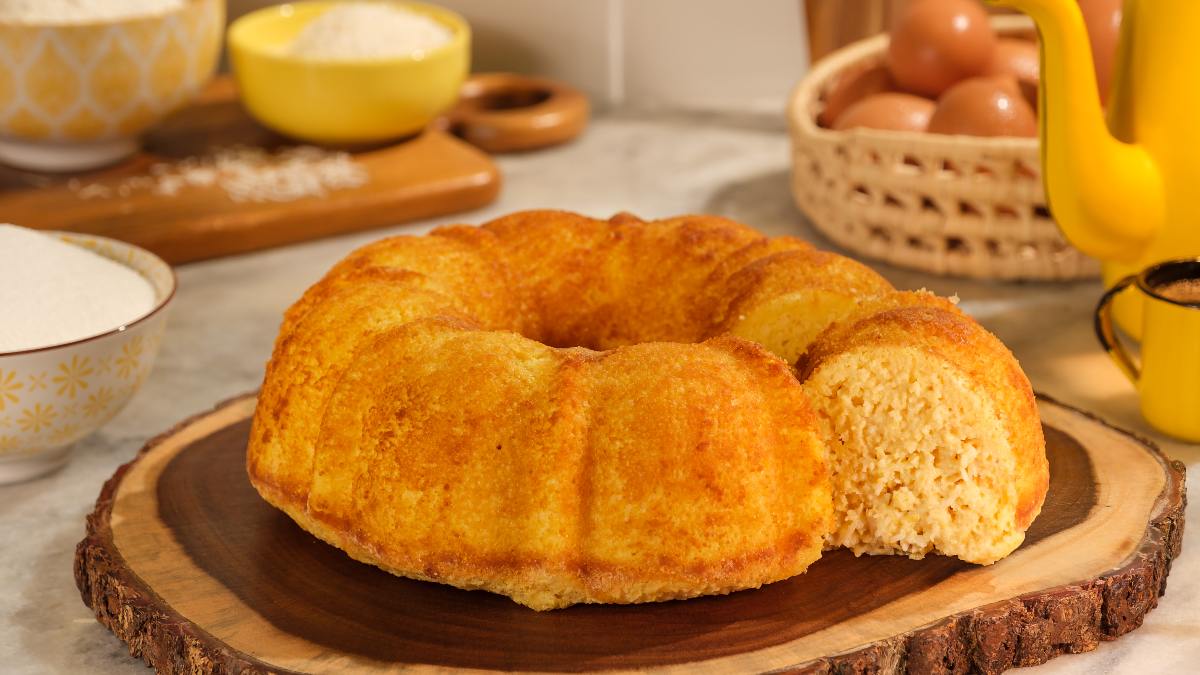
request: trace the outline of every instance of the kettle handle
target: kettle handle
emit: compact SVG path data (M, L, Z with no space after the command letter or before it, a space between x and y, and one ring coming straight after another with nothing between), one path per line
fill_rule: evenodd
M1117 366L1135 385L1140 378L1140 369L1134 362L1115 332L1112 319L1111 304L1118 294L1125 290L1136 281L1136 275L1131 275L1122 279L1105 292L1099 301L1094 312L1094 328L1098 340Z

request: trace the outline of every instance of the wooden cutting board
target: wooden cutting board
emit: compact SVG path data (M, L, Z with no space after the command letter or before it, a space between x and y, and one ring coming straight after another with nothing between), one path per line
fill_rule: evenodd
M162 123L144 139L144 151L117 166L83 175L38 174L0 167L0 220L34 228L80 232L115 238L146 248L174 264L233 254L473 209L491 203L498 195L501 183L498 169L488 154L449 133L455 131L492 151L531 149L569 140L579 133L587 122L587 101L579 92L554 81L503 74L474 75L465 86L462 105L419 136L374 149L351 152L354 161L366 171L367 181L359 187L328 190L326 194L281 202L236 201L218 185L190 185L169 196L147 186L155 166L174 166L190 157L212 157L214 149L239 145L275 151L294 144L258 125L242 110L231 78L217 78L197 100Z
M673 672L830 671L986 672L1039 663L1063 653L1086 651L1138 627L1164 589L1170 562L1180 552L1185 504L1183 465L1168 461L1154 446L1053 401L1041 400L1052 478L1045 506L1018 552L990 567L978 567L935 555L921 561L889 556L855 558L843 550L829 552L800 577L723 597L630 606L580 606L544 613L533 612L501 596L398 578L362 564L312 537L259 498L245 476L244 455L255 398L243 396L182 424L152 441L106 483L76 554L75 573L85 604L146 663L162 671L220 672L441 671L449 669L548 671L651 669Z

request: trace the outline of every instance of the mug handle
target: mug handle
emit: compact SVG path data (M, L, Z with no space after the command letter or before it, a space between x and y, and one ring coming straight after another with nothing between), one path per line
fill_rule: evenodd
M1104 293L1098 303L1094 313L1094 329L1099 342L1119 368L1130 380L1136 384L1140 377L1140 369L1136 366L1114 331L1112 319L1111 304L1117 295L1129 287L1136 280L1136 275L1131 275L1122 279Z

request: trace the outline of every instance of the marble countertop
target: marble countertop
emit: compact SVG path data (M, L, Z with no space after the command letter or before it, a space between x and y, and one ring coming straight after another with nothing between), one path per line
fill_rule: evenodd
M0 488L0 669L8 673L145 673L145 668L82 604L72 576L73 552L102 483L150 437L191 414L259 385L283 310L338 259L357 246L389 233L417 233L446 222L478 223L513 210L551 206L603 217L624 209L648 218L703 211L738 219L773 235L792 234L834 249L808 226L790 201L788 143L784 131L747 120L661 117L601 117L578 142L562 148L499 158L505 182L501 198L488 208L464 214L260 253L185 266L179 270L180 285L162 352L149 379L127 408L102 431L76 445L72 461L63 471L37 481ZM977 282L939 278L880 265L873 265L900 288L927 287L941 294L958 293L964 306L1016 353L1036 389L1157 440L1168 454L1200 471L1200 446L1174 442L1152 432L1139 416L1134 390L1096 345L1091 328L1092 307L1101 289L1097 282L1062 284ZM1167 593L1139 630L1087 654L1060 657L1033 670L1055 673L1194 672L1200 663L1200 553L1190 532L1170 575ZM1200 499L1193 499L1187 515L1194 528L1200 521Z

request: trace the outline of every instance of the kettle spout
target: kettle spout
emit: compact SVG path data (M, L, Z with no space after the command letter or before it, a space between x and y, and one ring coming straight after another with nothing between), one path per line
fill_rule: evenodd
M1137 259L1165 219L1164 186L1157 166L1145 148L1113 138L1106 124L1094 74L1093 58L1083 16L1076 0L988 0L996 4L1008 5L1028 14L1036 22L1041 40L1040 133L1044 178L1051 211L1069 241L1085 253L1108 261L1131 261Z

